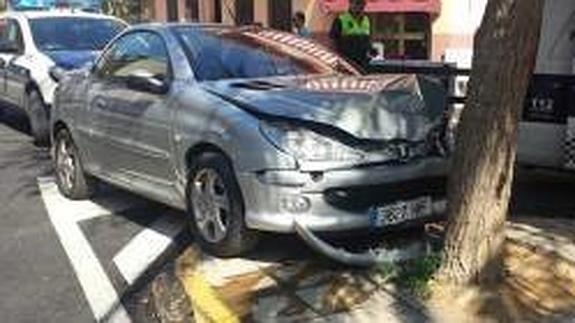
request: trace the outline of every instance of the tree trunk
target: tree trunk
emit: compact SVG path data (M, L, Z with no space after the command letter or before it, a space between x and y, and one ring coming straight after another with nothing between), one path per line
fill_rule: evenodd
M466 105L459 125L457 146L453 158L452 171L448 186L448 223L442 264L436 277L437 282L459 285L494 282L500 278L502 263L501 255L505 232L504 232L513 175L513 167L517 148L518 126L524 100L536 59L543 12L544 0L489 0L480 28L475 36L473 64Z

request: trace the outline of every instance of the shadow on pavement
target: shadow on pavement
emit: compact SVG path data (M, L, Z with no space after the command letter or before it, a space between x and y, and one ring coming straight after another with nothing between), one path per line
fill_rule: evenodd
M6 126L2 131L0 138L0 170L4 170L2 181L2 191L0 192L3 201L11 201L17 197L28 197L36 195L39 193L36 180L37 177L46 176L52 174L52 169L50 159L49 149L35 147L29 134L29 125L26 117L22 112L10 107L0 106L0 125Z
M28 119L24 112L16 108L0 104L0 123L1 123L21 133L26 135L30 135L30 127Z
M534 215L548 217L565 217L575 219L575 215L573 211L575 208L575 200L572 194L575 190L575 173L565 171L561 172L539 169L519 169L514 183L510 207L510 212L513 216L520 215L524 216Z

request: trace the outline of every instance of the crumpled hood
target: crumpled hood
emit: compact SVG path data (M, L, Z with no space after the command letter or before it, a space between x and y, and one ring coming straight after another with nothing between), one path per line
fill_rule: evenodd
M95 60L99 52L97 51L75 51L60 50L56 51L45 51L44 54L54 61L57 66L62 68L66 70L70 70L80 68L90 62Z
M316 123L328 127L335 127L359 139L424 141L431 129L439 125L446 102L446 94L443 86L438 82L430 78L412 75L371 75L358 77L350 76L297 76L241 80L231 80L206 82L202 85L210 92L223 98L254 114Z

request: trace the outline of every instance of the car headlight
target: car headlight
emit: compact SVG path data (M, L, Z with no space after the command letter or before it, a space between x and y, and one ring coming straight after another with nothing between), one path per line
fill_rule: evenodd
M316 162L353 162L362 160L364 156L362 152L330 138L321 135L313 131L284 123L261 123L261 129L263 134L272 144L301 161Z

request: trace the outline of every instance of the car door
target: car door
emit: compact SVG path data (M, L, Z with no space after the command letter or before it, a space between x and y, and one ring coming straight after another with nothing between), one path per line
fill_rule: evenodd
M0 45L0 100L6 102L5 96L6 94L6 68L7 64L11 58L11 54L6 52L4 47L3 49ZM0 18L0 43L2 44L6 43L7 19L5 18Z
M10 73L10 78L13 78L12 74L14 69L13 62L16 57L20 55L21 50L17 48L17 40L21 41L21 33L17 32L20 30L15 25L13 19L5 18L1 18L0 21L0 98L2 102L13 104L15 103L15 96L12 92L8 90L8 85L7 78Z
M30 78L30 71L26 68L21 66L18 62L25 58L23 56L25 51L23 38L22 34L22 30L17 20L9 18L7 21L6 38L8 42L14 45L14 51L8 59L5 69L5 79L6 99L12 104L24 108L24 100L25 88Z
M93 74L88 95L88 119L91 145L91 155L98 160L101 169L119 178L128 180L137 185L141 184L145 190L155 190L171 186L174 179L170 159L170 116L168 87L171 80L170 64L166 47L160 35L147 31L134 31L119 38L99 61ZM154 83L163 85L154 88Z

